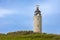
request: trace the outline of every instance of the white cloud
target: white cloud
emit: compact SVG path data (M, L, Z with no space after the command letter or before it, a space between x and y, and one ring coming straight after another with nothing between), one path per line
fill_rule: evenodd
M0 17L3 17L8 14L16 13L16 11L15 10L11 10L2 8L0 8Z

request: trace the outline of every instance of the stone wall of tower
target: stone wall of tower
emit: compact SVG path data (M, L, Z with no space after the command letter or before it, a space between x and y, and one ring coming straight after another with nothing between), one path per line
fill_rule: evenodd
M34 15L34 32L41 33L42 33L42 16L38 14L39 15Z

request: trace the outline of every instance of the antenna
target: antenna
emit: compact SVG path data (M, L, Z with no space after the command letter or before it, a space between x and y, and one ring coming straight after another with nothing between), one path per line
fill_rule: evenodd
M37 5L36 6L39 10L39 5Z
M39 7L39 5L35 5L38 7Z

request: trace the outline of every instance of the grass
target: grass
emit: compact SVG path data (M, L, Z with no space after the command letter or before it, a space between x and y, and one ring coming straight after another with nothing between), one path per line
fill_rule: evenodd
M41 33L43 34L38 33L34 33L31 31L19 31L15 32L10 32L6 34L0 34L0 40L60 40L60 35L55 34L51 34Z

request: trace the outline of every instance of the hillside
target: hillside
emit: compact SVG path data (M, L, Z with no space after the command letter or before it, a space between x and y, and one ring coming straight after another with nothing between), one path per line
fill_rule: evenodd
M37 33L33 33L33 31L19 31L15 32L10 32L6 34L0 34L0 40L60 40L60 35L55 34L51 34L41 33L43 34Z

